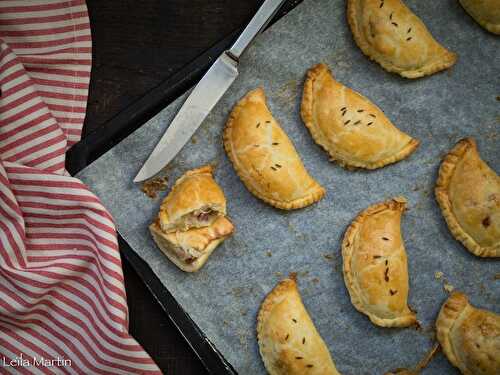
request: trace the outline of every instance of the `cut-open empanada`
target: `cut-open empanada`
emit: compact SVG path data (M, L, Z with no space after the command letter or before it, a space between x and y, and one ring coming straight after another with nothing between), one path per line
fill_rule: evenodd
M250 92L238 102L230 114L224 133L224 147L237 173L250 192L267 203L275 207L287 210L305 207L317 201L323 197L325 190L307 172L293 144L269 111L263 89L259 88Z
M484 28L492 33L499 34L500 36L500 0L459 0L464 9L469 13L471 17Z
M480 158L475 141L471 138L467 138L460 141L447 155L441 164L435 190L435 195L448 226L454 237L461 242L469 251L478 256L485 257L500 257L500 177Z
M336 81L325 64L319 64L308 71L304 87L301 110L302 119L316 142L325 149L333 160L346 167L356 167L370 169L375 169L400 160L412 153L418 147L419 142L395 127L380 109L365 97Z
M406 207L406 200L400 196L391 200L371 206L359 214L346 231L342 244L343 266L344 280L354 307L359 311L367 315L374 324L384 327L405 327L416 323L416 314L409 308L407 303L409 287L407 258L400 227L401 217Z
M213 168L208 165L187 172L178 179L170 192L161 204L159 215L159 223L163 232L174 232L178 230L187 230L193 228L198 228L208 226L214 222L218 217L226 215L226 200L222 190L212 177Z
M365 55L378 63L389 72L395 72L406 78L416 78L432 74L452 66L456 60L456 55L443 47L435 40L421 20L400 0L347 0L347 13L348 21L356 43Z
M339 375L328 349L314 325L302 302L294 277L281 281L265 299L260 308L257 320L257 337L261 356L269 375Z
M221 189L214 179L212 174L213 170L211 166L205 166L187 172L177 180L174 186L162 203L158 215L149 227L152 236L155 242L165 255L177 266L182 270L188 272L194 272L200 269L205 263L210 255L221 242L233 233L234 227L230 220L226 218L226 199Z
M500 315L490 311L476 308L469 304L467 296L459 292L454 292L442 306L436 322L437 338L448 360L465 375L500 375Z

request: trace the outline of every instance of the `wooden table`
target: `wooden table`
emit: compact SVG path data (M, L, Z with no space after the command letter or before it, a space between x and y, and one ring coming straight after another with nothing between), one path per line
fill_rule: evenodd
M261 4L263 0L144 0L140 2L128 0L87 0L92 30L93 48L93 62L88 106L82 141L68 153L67 169L71 172L76 172L106 151L157 112L195 80L202 74L204 68L193 60L210 62L211 56L206 51L212 49L220 40L217 48L223 48L249 20ZM124 259L123 264L130 314L130 332L148 352L164 372L170 375L205 374L206 370L159 305L129 263ZM298 1L288 1L285 8L292 8ZM168 96L163 93L171 87L177 88Z

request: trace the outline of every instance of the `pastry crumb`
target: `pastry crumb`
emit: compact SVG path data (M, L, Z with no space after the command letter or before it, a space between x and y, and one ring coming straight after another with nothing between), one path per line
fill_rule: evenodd
M498 273L494 275L493 279L496 280L500 280L500 273Z
M323 256L325 259L330 261L333 260L334 256L333 258L333 254L323 254Z
M280 272L276 272L275 274L277 277L281 277L284 275Z
M163 177L158 177L148 180L143 183L141 187L141 191L146 194L149 198L153 199L157 198L158 194L159 191L163 191L166 190L168 183L167 177L165 176Z
M320 280L318 278L314 278L313 277L312 282L316 284L319 283Z
M266 254L268 257L272 257L272 252L268 250L266 253Z
M446 280L443 285L444 290L449 293L453 292L454 288L455 289L453 285L449 284Z
M500 101L500 95L497 95L496 98L497 101Z
M451 293L455 288L452 284L451 285L445 277L444 279L444 273L441 271L436 271L434 276L436 280L442 280L443 286L443 288L446 292Z

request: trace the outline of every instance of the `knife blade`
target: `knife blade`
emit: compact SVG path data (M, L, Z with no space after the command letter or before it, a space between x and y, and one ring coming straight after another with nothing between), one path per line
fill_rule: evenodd
M215 62L195 87L178 112L162 137L134 179L134 182L140 182L152 177L161 171L178 153L189 140L216 104L238 76L238 63L241 55L255 37L271 20L285 0L266 0L230 49L224 52Z

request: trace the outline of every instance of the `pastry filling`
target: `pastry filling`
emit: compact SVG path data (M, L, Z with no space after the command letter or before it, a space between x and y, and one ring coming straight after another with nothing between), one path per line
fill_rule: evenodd
M192 263L202 256L206 252L209 247L213 245L214 241L219 241L230 235L233 231L234 228L231 222L224 216L217 216L218 212L212 211L214 216L216 218L211 225L200 228L195 228L185 231L179 231L172 233L163 233L173 246L169 246L170 249L178 259L188 264Z
M207 222L214 218L218 213L210 208L201 208L203 209L195 210L192 215L195 217L198 222Z
M207 226L211 224L220 214L219 212L214 210L210 207L206 206L196 210L185 216L184 223L184 228L195 228Z

